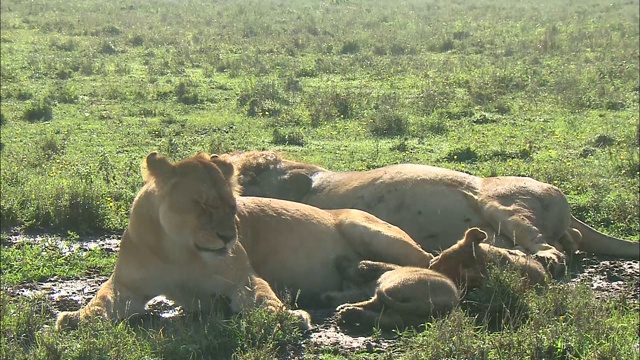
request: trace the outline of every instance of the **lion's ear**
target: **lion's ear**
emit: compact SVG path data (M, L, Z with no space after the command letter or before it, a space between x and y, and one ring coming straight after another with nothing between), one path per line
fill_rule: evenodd
M487 233L480 229L476 227L467 230L464 236L463 242L466 244L470 245L474 244L478 244L486 240L488 235L487 234Z
M164 180L168 179L172 177L175 171L173 165L165 157L160 155L156 152L151 152L146 158L142 165L142 173L145 183L154 180Z
M283 185L281 188L282 195L278 197L288 200L295 201L301 201L307 194L310 190L312 186L312 181L311 177L307 174L301 171L293 170L282 178Z
M216 165L220 170L225 179L229 180L233 179L234 173L234 168L232 164L224 160L217 155L213 155L210 157L210 161Z

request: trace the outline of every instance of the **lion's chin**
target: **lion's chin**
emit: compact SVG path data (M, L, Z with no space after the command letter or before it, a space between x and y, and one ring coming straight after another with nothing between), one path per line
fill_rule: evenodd
M196 249L197 250L202 253L207 253L214 254L220 256L227 256L230 254L230 250L228 247L216 248L217 249L204 247L197 244L194 244L194 245Z

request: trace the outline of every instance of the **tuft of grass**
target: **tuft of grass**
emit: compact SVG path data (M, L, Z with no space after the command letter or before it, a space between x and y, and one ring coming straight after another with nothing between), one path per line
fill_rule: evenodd
M276 128L273 131L273 138L272 142L277 145L285 145L304 146L305 142L303 133L298 129L290 131L280 130Z
M474 162L478 160L479 156L477 152L469 146L453 149L447 154L446 159L447 161L456 162L460 162L464 163L469 162Z
M36 100L31 102L24 111L23 116L24 119L29 122L49 121L53 119L53 108L50 100L45 98L45 99Z

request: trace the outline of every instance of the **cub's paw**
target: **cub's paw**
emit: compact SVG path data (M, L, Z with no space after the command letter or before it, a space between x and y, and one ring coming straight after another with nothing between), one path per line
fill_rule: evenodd
M77 329L81 319L80 313L76 311L77 312L60 312L57 316L55 327L57 331L72 330Z
M307 330L311 330L313 327L311 323L311 317L309 313L303 310L287 310L287 311L292 317L295 321L296 326L300 329L305 331Z
M565 277L567 273L566 256L555 248L549 245L547 248L540 250L533 254L534 258L543 264L549 273L556 279L561 279Z
M336 319L339 324L349 324L353 325L360 322L362 317L363 309L359 307L355 306L351 304L343 304L337 308Z

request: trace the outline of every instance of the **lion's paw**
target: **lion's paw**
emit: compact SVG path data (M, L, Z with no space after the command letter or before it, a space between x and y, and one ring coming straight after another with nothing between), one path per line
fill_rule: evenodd
M348 304L343 304L337 308L337 312L336 317L338 323L343 323L352 324L359 323L363 309L359 307Z
M60 312L57 317L55 327L57 331L70 330L77 329L81 319L80 313L76 311L77 312Z
M533 254L535 259L541 262L545 267L550 274L556 279L561 279L565 277L567 272L566 260L566 256L561 252L552 246L548 246L550 247L540 250Z
M302 330L310 330L312 329L311 318L310 314L306 311L302 310L287 310L288 313L296 320L295 324Z
M353 308L354 306L354 305L349 303L345 303L336 307L336 312L339 313L343 310L349 308Z

